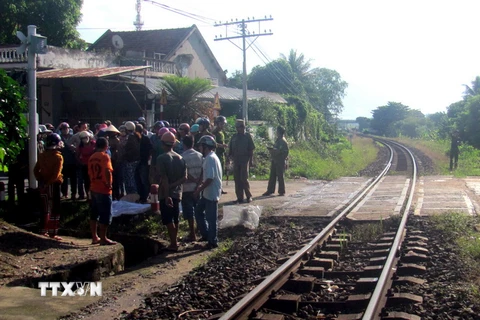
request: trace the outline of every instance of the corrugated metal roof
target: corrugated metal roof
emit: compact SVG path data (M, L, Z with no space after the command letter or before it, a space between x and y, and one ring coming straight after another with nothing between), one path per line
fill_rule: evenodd
M243 101L243 89L225 87L221 86L217 86L204 93L200 94L197 98L209 100L214 100L215 94L218 92L221 101ZM247 100L254 100L264 98L268 99L274 102L281 103L288 103L280 94L276 93L261 91L247 90ZM160 94L162 87L162 80L158 79L146 78L146 86L148 90L152 93ZM144 78L136 78L140 85L144 85Z
M44 71L37 72L37 78L43 78L41 79L52 78L99 78L113 75L142 70L150 67L147 66L133 66L131 67L118 67L96 68L89 68L67 69L56 69Z

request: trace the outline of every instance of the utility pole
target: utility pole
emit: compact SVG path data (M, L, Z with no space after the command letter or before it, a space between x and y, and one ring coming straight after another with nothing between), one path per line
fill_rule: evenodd
M233 19L229 22L221 22L215 23L215 26L225 26L226 33L224 38L221 34L219 37L215 37L214 41L227 40L233 44L243 52L243 68L242 85L243 89L242 108L242 117L247 125L248 121L248 111L247 88L247 77L246 56L246 52L255 41L261 36L273 35L272 31L267 32L267 30L261 31L261 22L272 21L273 19L270 15L270 17L265 16L264 18L257 19L253 18L255 17L240 20L242 21L233 20ZM240 35L228 36L228 27L232 25L237 25L240 30ZM258 23L258 32L248 30L247 25L249 23ZM230 40L242 38L242 48ZM251 37L256 37L247 48L246 44L246 39Z

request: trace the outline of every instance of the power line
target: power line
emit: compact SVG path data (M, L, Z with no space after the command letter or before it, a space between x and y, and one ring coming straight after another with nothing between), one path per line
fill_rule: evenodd
M243 89L242 108L242 112L243 118L246 124L248 123L248 111L247 88L247 79L246 56L246 50L251 47L254 42L261 36L273 35L272 31L267 32L267 30L261 31L261 22L272 21L273 19L270 15L270 17L265 16L265 18L255 19L253 16L251 20L249 17L240 21L233 21L233 19L229 22L223 22L215 23L215 27L221 26L225 26L226 36L215 37L214 41L227 40L234 44L238 48L243 51L243 70L242 85ZM228 26L236 25L240 29L241 35L228 36ZM259 30L257 34L255 31L248 31L248 23L258 23ZM242 49L230 40L242 38ZM250 43L248 47L246 45L246 39L254 37L256 38Z
M166 10L195 20L212 25L216 20L211 18L192 13L187 11L171 7L167 5L157 2L153 0L142 0L148 2L149 2L156 6L160 7Z
M280 82L285 84L285 88L291 93L295 95L301 93L297 86L295 84L289 76L280 68L268 57L266 55L260 47L255 44L253 44L254 48L252 48L257 55L262 61L266 66L265 60L264 62L263 60L264 57L268 63L271 63L271 68L275 70L272 71L271 69L267 68L266 70L274 77ZM263 58L259 55L256 51L255 48L257 49L263 57Z

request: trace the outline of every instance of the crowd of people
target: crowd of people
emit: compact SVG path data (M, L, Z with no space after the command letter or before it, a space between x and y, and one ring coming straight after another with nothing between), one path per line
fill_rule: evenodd
M72 128L64 121L56 128L48 123L42 128L38 138L38 159L34 172L38 181L44 210L44 216L42 232L46 235L59 240L58 231L61 199L84 200L90 201L92 244L110 245L116 243L107 238L107 229L112 220L111 211L112 201L122 199L125 195L138 194L138 203L147 203L151 185L159 184L158 194L162 222L167 228L170 240L168 250L177 251L179 246L177 241L178 225L181 204L184 219L188 221L190 231L188 240L196 241L195 223L202 239L207 242L207 248L214 248L218 246L217 230L218 202L222 194L226 193L222 188L222 177L227 163L231 162L235 183L236 203L251 202L252 198L248 179L249 167L253 165L254 142L251 134L246 132L244 120L235 120L236 133L226 142L224 130L227 119L223 116L217 116L213 124L205 117L197 119L194 124L182 123L175 129L166 121L158 121L149 129L143 117L124 123L117 128L109 121L97 124L91 130L87 122L80 122ZM279 183L279 195L285 195L285 187L283 177L285 160L288 155L288 146L283 136L284 128L278 127L276 143L270 149L272 157L271 176L266 195L274 194L276 179Z

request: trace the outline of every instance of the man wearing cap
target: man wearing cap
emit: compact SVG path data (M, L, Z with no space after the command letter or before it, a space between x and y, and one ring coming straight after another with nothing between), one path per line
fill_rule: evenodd
M156 161L157 171L160 178L159 187L159 193L160 207L162 222L167 228L170 240L170 244L167 248L168 251L177 251L178 247L177 236L178 232L179 212L179 203L182 198L182 185L187 179L187 169L185 161L180 155L173 151L173 147L176 141L174 134L170 132L167 132L162 135L161 140L164 149L164 153L159 156Z
M278 179L278 190L279 196L285 196L285 186L284 177L286 160L289 154L289 150L287 142L285 138L284 139L285 129L281 126L277 126L277 138L273 146L274 147L267 147L271 155L271 162L270 175L267 190L262 196L269 196L275 192L275 184Z
M185 137L190 135L190 128L189 124L185 123L181 123L177 131L178 142L174 147L174 151L178 153L178 154L182 154L186 148L184 146L183 141Z
M246 197L247 202L252 202L252 196L248 179L249 171L249 166L253 166L253 153L255 146L251 134L245 131L245 124L243 120L237 118L235 125L237 132L232 137L229 143L228 150L228 158L233 161L235 188L237 199L237 203L242 203L244 200L244 192Z

